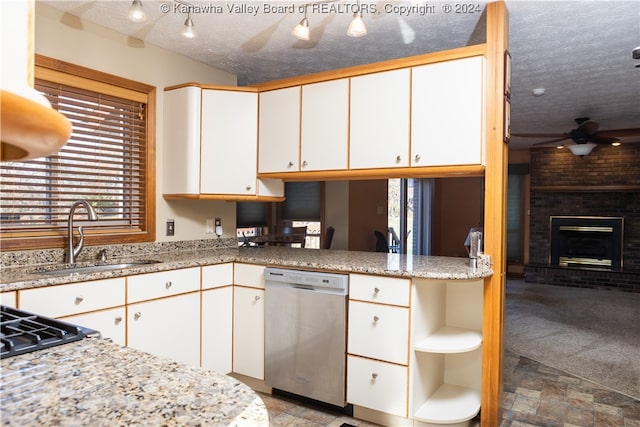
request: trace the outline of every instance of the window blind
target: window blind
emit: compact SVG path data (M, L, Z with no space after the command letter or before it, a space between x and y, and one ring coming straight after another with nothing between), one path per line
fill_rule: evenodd
M36 78L34 87L46 96L53 108L65 115L72 124L72 134L66 145L56 154L23 162L3 163L0 170L0 222L3 238L14 234L44 236L58 233L66 226L70 206L77 199L86 198L96 210L99 220L90 224L90 230L100 229L119 230L123 232L145 229L145 217L147 136L146 131L147 107L146 103ZM78 221L87 216L80 208Z
M283 220L312 221L319 221L321 217L321 205L322 201L321 188L321 182L311 181L307 182L285 182L285 191L286 199L283 203L281 216Z

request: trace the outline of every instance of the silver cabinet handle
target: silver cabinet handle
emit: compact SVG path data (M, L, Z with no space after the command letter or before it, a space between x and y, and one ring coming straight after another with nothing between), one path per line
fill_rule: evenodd
M294 166L294 163L291 161L290 161L287 166L289 167L289 168Z
M376 287L375 289L374 287L374 294L378 295L377 294L380 292L380 289Z
M402 159L400 155L399 154L396 158L396 162L400 162Z
M251 185L247 185L246 188L247 191L251 191L252 187Z
M415 162L419 162L421 160L421 156L418 154L416 154L415 157Z
M118 325L119 324L122 322L123 318L120 316L116 316L114 320L114 324Z
M379 321L379 317L378 316L374 316L373 319L374 323Z
M165 284L166 289L170 289L172 287L172 283L171 281L167 281Z
M142 314L141 312L136 312L134 315L134 319L137 320L141 318Z
M372 380L373 380L377 379L378 375L377 373L373 373L371 374Z
M305 167L309 164L308 163L306 160L302 162L302 166Z
M83 303L84 297L81 295L77 296L76 296L75 300L75 304L77 305L81 303L82 301Z
M260 296L256 295L254 298L255 301L259 301L261 298Z

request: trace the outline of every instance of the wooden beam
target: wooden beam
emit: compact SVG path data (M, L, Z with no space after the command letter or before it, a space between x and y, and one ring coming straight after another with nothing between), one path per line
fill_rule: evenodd
M506 273L506 209L508 152L507 145L504 141L505 83L505 53L508 49L508 12L503 1L488 3L486 8L487 30L486 42L487 46L486 129L486 141L487 153L485 175L485 216L484 221L485 253L491 256L493 275L485 280L484 297L482 378L481 426L497 426L501 424L502 412L504 340L503 332L504 320Z

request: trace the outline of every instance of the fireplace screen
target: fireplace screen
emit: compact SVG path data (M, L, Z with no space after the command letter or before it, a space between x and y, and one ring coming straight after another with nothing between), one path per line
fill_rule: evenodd
M622 271L622 252L623 218L615 217L584 217L550 216L551 228L550 262L552 266L582 268L593 268L616 271Z

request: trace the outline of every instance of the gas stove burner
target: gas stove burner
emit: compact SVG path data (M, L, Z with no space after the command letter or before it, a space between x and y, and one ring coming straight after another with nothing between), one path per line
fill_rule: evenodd
M1 322L0 349L0 359L26 353L80 340L96 332L62 321L5 306L0 306Z

